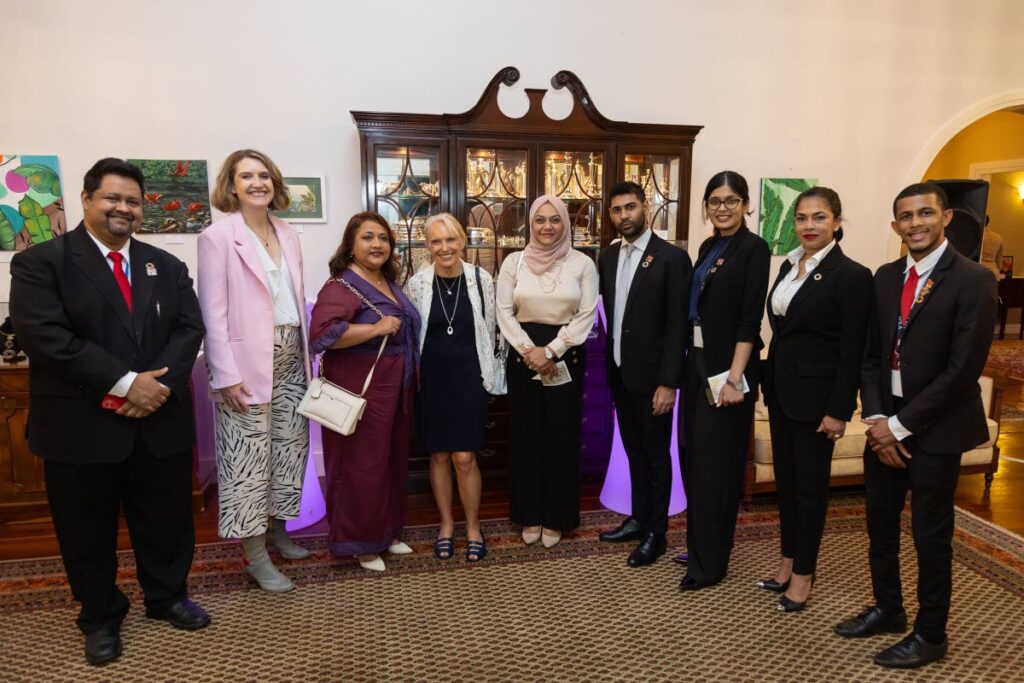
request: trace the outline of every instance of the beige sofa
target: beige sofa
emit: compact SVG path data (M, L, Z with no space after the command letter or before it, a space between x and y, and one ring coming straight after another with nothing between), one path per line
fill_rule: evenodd
M979 379L989 430L989 440L961 456L961 474L984 473L986 490L990 487L994 474L998 469L999 449L996 444L999 433L999 420L1004 380L999 374L986 370L987 374ZM768 412L760 400L755 410L753 435L748 461L746 481L746 491L747 495L775 490L775 480L772 461L772 452ZM839 486L863 483L863 457L866 439L865 434L866 426L860 420L859 408L847 426L846 434L837 441L831 465L831 486Z

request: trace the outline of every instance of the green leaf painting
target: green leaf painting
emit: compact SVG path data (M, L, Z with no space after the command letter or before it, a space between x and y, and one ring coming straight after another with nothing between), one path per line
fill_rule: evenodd
M60 180L56 173L50 168L37 164L25 164L14 170L14 173L26 179L26 181L30 188L42 194L60 195Z
M773 255L786 255L800 244L794 230L795 201L801 192L817 185L817 179L773 178L762 178L759 222L760 234L770 246Z
M5 250L15 250L15 232L11 223L4 214L0 211L0 249Z
M33 244L37 244L52 239L50 218L44 212L42 207L30 197L26 196L19 202L19 213L25 220L24 230L27 230Z

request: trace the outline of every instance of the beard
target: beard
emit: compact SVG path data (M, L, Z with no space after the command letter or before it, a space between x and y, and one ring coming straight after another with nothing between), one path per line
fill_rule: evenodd
M632 238L640 234L643 230L645 226L645 221L642 219L635 223L631 220L625 219L619 225L615 226L618 232L625 238Z
M106 215L106 227L110 234L120 237L129 236L135 231L136 225L135 217L130 214L125 214L116 212L112 212ZM115 221L114 219L121 219L127 221L127 225Z

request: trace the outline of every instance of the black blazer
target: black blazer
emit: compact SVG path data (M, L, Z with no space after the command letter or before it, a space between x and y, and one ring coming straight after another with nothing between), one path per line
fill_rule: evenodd
M681 384L687 337L688 286L693 267L687 253L662 239L652 232L646 248L641 257L629 290L622 322L621 357L621 377L626 390L633 393L652 394L658 386L678 388ZM614 368L613 347L613 326L616 285L621 249L617 241L599 253L600 287L608 328L606 339L606 368L609 375Z
M759 352L764 346L760 333L770 270L770 249L765 241L744 226L739 229L713 267L715 272L708 272L698 298L698 312L702 333L706 372L710 376L730 369L736 343L751 342L755 346L745 372L752 394L756 394L760 373ZM696 267L707 257L715 238L710 237L700 245Z
M133 310L130 314L110 267L81 222L75 230L16 254L11 263L10 312L18 338L30 359L30 410L27 431L31 450L46 459L70 463L114 463L128 458L139 434L157 458L190 450L195 442L192 402L188 382L205 330L187 266L170 254L147 243L131 239L130 253ZM158 369L166 365L170 371L159 380L173 391L166 404L146 418L124 418L100 406L102 398L126 372Z
M997 308L997 284L991 272L959 254L952 245L948 245L910 311L900 351L902 388L904 404L897 417L927 453L963 453L988 440L988 433L978 380L984 368L991 343ZM894 415L891 379L891 362L904 277L905 257L878 268L873 281L874 311L870 320L867 346L861 379L861 393L864 415Z
M849 422L855 409L871 302L871 271L847 257L837 243L793 296L784 319L772 312L772 294L793 267L788 258L783 264L767 299L768 320L773 334L764 370L763 391L767 403L774 397L784 415L793 420L818 423L826 415Z

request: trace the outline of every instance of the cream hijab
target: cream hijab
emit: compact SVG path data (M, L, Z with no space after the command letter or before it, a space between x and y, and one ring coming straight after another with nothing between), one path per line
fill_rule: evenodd
M548 246L542 246L535 240L531 239L525 248L523 254L526 266L536 275L541 275L550 269L557 260L565 256L571 249L572 234L567 207L561 199L554 195L542 195L536 199L530 207L528 227L531 231L534 218L538 210L545 204L549 204L556 210L562 221L562 232L558 239L552 244Z

